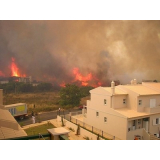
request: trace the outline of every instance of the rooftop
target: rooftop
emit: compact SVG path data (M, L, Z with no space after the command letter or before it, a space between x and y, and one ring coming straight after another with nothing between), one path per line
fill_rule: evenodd
M122 88L126 88L140 95L160 95L160 92L154 90L140 84L138 85L122 85L124 86L121 85Z
M119 109L114 109L115 111L119 113L128 118L134 118L143 116L147 116L151 114L149 114L144 112L139 112L126 108L121 108Z
M5 109L6 108L17 106L24 105L26 103L17 103L15 104L5 105Z
M0 139L5 139L17 137L25 136L27 135L19 125L12 115L11 115L9 111L4 109L0 108Z
M47 129L50 134L55 135L62 135L67 134L71 131L69 131L63 127L59 127L57 128Z
M116 87L115 88L115 95L127 95L127 92L123 91L120 89ZM103 89L104 89L112 94L112 92L111 87L103 87Z

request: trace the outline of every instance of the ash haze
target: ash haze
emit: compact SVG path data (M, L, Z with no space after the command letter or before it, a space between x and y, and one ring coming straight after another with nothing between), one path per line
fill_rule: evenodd
M159 65L160 61L160 21L116 21L63 21L58 21L55 20L51 21L0 21L0 67L1 75L4 74L10 77L10 66L12 57L14 57L20 71L28 76L31 76L38 80L45 80L69 83L75 78L72 72L75 67L80 69L79 70L84 76L90 73L98 77L104 87L111 80L120 80L121 84L130 83L131 79L136 78L139 82L143 79L160 79Z

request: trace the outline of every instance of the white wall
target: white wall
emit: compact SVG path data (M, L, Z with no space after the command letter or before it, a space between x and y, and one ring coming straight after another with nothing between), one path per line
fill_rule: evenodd
M95 127L96 128L101 130L113 136L115 136L120 139L126 139L126 135L128 130L127 125L127 118L126 118L123 116L122 116L116 112L111 108L104 112L100 110L97 109L97 110L91 108L87 108L87 116L88 117L84 118L84 122L90 125ZM104 122L104 117L107 117L107 123ZM100 112L99 113L99 117L96 116L96 111Z
M150 108L150 99L155 99L156 101L156 107L159 106L159 113L160 111L160 96L156 95L151 95L153 96L149 95L151 96L139 96L137 100L137 104L138 108L137 110L140 112L143 112L144 110L144 108ZM142 99L142 104L140 105L138 104L140 99L141 101Z
M97 140L97 135L94 134L86 130L81 127L80 128L80 135L83 137L89 137L90 141L92 139L93 140ZM65 119L64 121L65 123L65 127L66 127L74 129L76 135L77 127L77 125ZM57 116L57 121L61 121L61 117L59 116ZM105 140L101 138L100 138L100 140Z
M112 108L114 108L114 109L127 107L127 105L128 101L127 103L128 99L126 95L119 95L117 96L113 96L112 99L113 97L112 102ZM123 104L123 99L126 99L126 104Z

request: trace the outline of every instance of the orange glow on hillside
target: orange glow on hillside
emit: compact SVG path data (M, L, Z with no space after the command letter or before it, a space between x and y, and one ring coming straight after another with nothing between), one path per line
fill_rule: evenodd
M5 77L5 75L1 70L0 72L0 76Z

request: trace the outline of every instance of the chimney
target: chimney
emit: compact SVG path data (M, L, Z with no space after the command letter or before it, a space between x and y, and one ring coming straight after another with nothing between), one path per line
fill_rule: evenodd
M133 80L135 85L136 83L137 85L137 80L136 79Z
M131 85L135 84L134 83L134 80L131 80Z
M111 83L111 87L112 95L116 94L115 93L115 82L113 80Z

